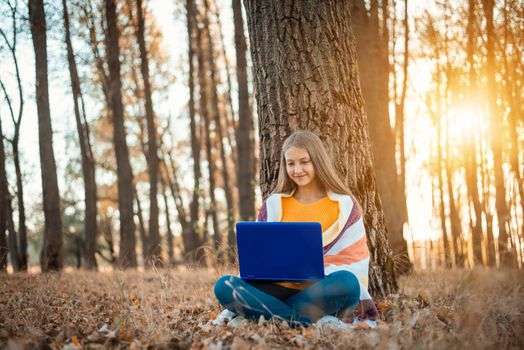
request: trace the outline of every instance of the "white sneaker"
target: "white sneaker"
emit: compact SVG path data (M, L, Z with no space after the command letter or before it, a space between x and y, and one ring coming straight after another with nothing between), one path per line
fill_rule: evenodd
M236 315L235 313L227 309L226 309L222 311L211 323L216 326L225 324L232 320Z
M336 317L331 315L326 315L319 319L315 324L316 327L322 330L325 329L335 329L346 330L352 327L351 326L351 325L345 323Z

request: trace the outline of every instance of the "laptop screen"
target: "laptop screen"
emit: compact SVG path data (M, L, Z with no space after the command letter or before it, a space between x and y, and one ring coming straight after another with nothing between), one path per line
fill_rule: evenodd
M255 280L275 280L304 281L324 278L324 268L321 224L309 222L302 223L294 222L240 222L236 224L240 277L244 279Z

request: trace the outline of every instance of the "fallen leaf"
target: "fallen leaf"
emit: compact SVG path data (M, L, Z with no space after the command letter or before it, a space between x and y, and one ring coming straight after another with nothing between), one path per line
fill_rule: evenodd
M78 339L77 336L74 335L70 338L71 342L72 343L76 345L76 346L81 347L81 344Z
M135 293L130 293L129 295L129 299L132 305L137 306L139 306L141 302L141 300L137 294Z
M243 338L239 337L235 337L231 346L231 350L240 350L249 349L250 347L250 343L244 340Z

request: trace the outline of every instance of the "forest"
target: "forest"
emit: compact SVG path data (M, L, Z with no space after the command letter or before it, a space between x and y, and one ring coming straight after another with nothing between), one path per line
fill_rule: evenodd
M12 349L195 348L201 349L286 348L524 348L524 65L524 2L516 0L411 1L407 0L302 0L298 1L214 0L0 0L0 213L0 347ZM377 328L343 331L313 327L292 328L286 322L264 320L216 327L210 322L223 310L213 295L213 284L223 274L238 274L236 222L255 221L265 200L276 189L283 141L295 130L310 130L319 136L333 160L335 170L361 206L370 258L369 288L381 317Z

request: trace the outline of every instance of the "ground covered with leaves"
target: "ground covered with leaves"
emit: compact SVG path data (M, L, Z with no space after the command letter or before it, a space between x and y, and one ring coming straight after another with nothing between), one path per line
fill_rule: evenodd
M217 271L176 269L141 272L132 271L94 272L77 271L58 274L21 274L0 276L0 348L25 349L150 349L278 349L283 348L334 349L368 348L375 347L395 349L408 348L428 349L499 348L524 349L524 271L504 271L479 269L464 271L421 271L400 279L400 292L376 301L383 318L374 330L321 330L314 327L293 329L280 322L244 322L238 327L224 326L214 327L209 322L220 311L212 292L212 286L221 273Z

